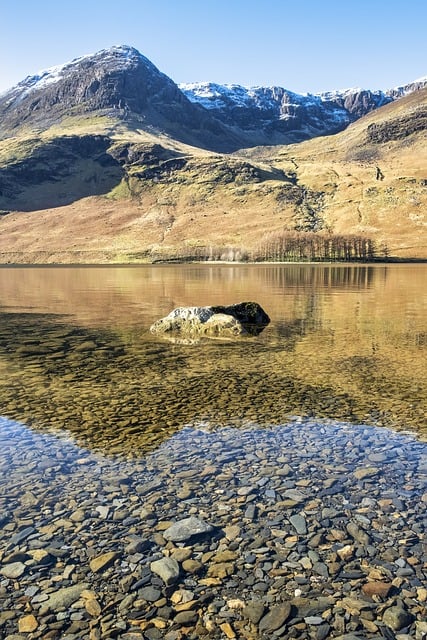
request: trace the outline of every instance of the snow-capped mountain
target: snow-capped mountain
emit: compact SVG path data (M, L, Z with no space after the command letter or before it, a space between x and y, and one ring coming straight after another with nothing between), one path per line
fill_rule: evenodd
M91 114L103 115L114 119L137 122L138 126L153 133L163 133L188 144L227 151L240 146L240 139L225 129L221 122L212 117L210 113L189 101L175 83L133 47L122 45L103 50L91 55L86 55L60 66L56 66L28 77L0 97L0 137L14 135L21 126L44 130L70 116L87 116Z
M379 90L373 91L358 88L312 94L298 94L278 86L268 87L246 87L235 84L196 83L180 84L179 87L190 101L207 109L222 121L230 125L240 127L246 131L262 129L271 134L275 131L286 132L297 141L319 135L329 134L342 130L349 124L367 113L414 91L427 87L427 76L407 85L386 91Z
M153 133L160 132L186 143L218 151L228 151L256 145L286 144L341 131L356 119L385 104L427 86L427 78L422 78L410 84L387 91L352 89L314 94L299 94L280 87L244 87L237 84L221 85L212 83L176 84L133 47L122 45L83 56L65 64L51 68L26 78L0 97L0 138L12 135L23 125L31 129L43 130L61 122L64 117L97 113L125 121L137 120L138 126Z

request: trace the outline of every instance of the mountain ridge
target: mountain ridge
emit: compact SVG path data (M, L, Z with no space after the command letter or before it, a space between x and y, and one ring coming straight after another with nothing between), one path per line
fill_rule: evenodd
M353 109L358 104L370 110L336 134L317 135L325 121L318 117L316 99L304 132L291 129L303 112L280 91L274 93L287 116L258 130L253 113L246 124L223 121L187 98L177 85L134 49L118 47L94 57L83 56L66 69L57 67L50 75L29 76L14 93L9 92L0 98L0 262L139 262L169 259L235 259L239 256L257 256L261 246L287 234L322 234L322 238L352 236L364 245L375 246L376 257L426 258L427 158L427 89L419 85L408 93L374 109L350 93ZM288 141L306 134L311 126L311 139ZM285 111L295 107L295 114Z
M348 89L341 91L334 90L317 94L299 94L279 86L267 87L244 87L240 85L222 85L211 83L176 84L135 48L127 45L117 45L44 70L35 75L29 76L0 96L0 128L14 132L26 125L41 128L47 123L59 122L65 113L99 112L125 120L136 117L140 126L163 131L182 142L216 151L227 152L250 146L293 143L321 135L329 135L341 131L358 118L387 103L427 86L427 77L390 90Z

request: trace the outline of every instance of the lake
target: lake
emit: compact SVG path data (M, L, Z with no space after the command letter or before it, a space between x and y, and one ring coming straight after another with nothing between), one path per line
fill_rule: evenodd
M349 632L368 638L395 632L411 637L424 631L426 566L425 533L427 426L426 421L427 265L193 264L189 265L0 267L0 567L1 629L8 635L33 626L34 637L83 638L122 637L126 640L137 638L224 637L340 637ZM272 320L259 336L233 340L207 339L194 342L151 335L149 325L178 306L230 304L250 300L260 303ZM174 539L173 523L191 517L190 530ZM166 578L165 557L170 560Z

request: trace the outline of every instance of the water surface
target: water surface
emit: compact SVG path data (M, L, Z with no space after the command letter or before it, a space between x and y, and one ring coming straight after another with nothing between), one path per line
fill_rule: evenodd
M336 419L412 432L420 439L426 439L426 384L425 380L427 296L425 288L427 265L201 265L177 266L97 267L25 267L0 269L0 415L21 421L36 430L70 434L78 444L108 454L140 455L185 426L235 427L280 425L293 416ZM177 306L233 303L246 300L258 301L271 317L271 323L259 337L229 341L205 339L197 344L182 344L149 334L150 324Z

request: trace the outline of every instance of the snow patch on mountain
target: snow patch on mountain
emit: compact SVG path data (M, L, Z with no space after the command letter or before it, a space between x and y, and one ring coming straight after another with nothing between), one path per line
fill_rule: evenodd
M102 50L94 54L88 54L81 56L63 64L50 67L27 77L2 95L10 94L11 102L19 102L32 92L42 90L49 85L54 84L61 81L70 73L76 70L76 67L95 64L100 61L105 65L109 66L111 70L117 69L121 69L132 66L136 63L143 61L147 67L156 73L160 73L151 61L138 52L135 48L127 45L117 45L107 49Z

